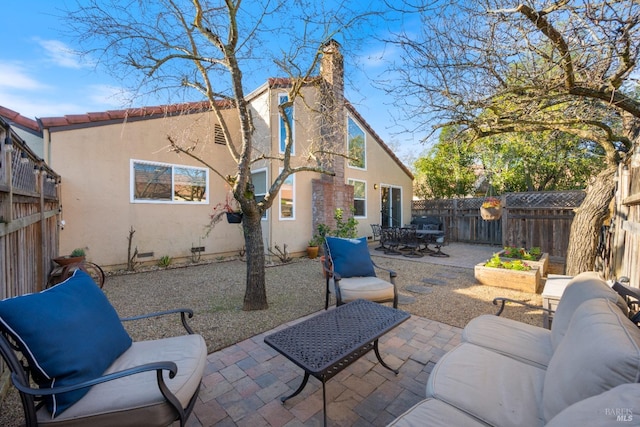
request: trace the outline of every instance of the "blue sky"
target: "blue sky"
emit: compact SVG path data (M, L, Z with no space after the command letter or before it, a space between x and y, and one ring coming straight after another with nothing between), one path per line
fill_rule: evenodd
M164 104L161 99L156 102L144 101L136 102L132 105L125 100L123 85L88 60L84 60L73 54L74 47L62 37L60 29L65 25L58 17L60 8L64 8L65 1L37 0L9 1L3 3L3 24L0 28L1 39L5 41L0 52L0 105L18 112L29 118L60 116L125 108L131 106ZM347 59L346 73L351 73L346 89L347 97L379 135L396 150L396 154L403 160L411 158L424 150L424 146L418 143L420 136L404 132L389 119L394 110L389 96L374 88L370 79L376 78L384 69L383 56L393 55L393 49L372 40L370 45L363 47L361 57ZM256 80L256 87L272 75L266 75ZM349 68L349 62L358 63L358 67Z

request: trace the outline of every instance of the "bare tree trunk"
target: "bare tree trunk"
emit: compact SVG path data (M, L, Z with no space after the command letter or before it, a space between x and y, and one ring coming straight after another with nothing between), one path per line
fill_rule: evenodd
M614 176L617 169L617 165L611 165L597 175L593 181L586 189L586 196L580 207L576 211L571 227L566 263L566 274L573 276L585 271L590 271L594 269L598 242L600 231L604 221L609 214L609 206L615 191L615 183Z
M265 283L265 259L261 219L259 212L249 213L245 213L243 217L243 229L245 240L247 265L246 288L243 306L243 310L247 311L254 310L263 310L268 308Z

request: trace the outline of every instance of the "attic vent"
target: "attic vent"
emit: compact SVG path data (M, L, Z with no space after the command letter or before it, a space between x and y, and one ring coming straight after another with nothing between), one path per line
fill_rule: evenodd
M226 145L226 141L220 124L215 124L214 127L214 142L217 144Z

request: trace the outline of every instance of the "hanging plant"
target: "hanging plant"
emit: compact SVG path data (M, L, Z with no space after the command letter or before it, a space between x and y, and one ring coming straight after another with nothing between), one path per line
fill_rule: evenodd
M485 220L497 220L501 218L502 214L502 208L500 199L493 197L486 197L480 209L481 217Z
M480 212L481 216L484 220L497 220L501 218L502 212L501 199L496 196L492 185L490 183L484 200L480 208Z

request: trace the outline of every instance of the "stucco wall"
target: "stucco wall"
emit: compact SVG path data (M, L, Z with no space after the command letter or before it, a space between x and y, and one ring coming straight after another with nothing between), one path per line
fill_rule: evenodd
M185 144L198 143L195 152L206 160L220 165L220 173L233 173L234 168L225 146L213 143L213 115L208 112L181 116L143 120L89 127L51 133L51 166L62 175L62 216L66 224L60 235L60 253L65 254L77 247L86 247L88 259L104 265L126 264L129 229L134 228L133 246L141 253L154 252L154 258L140 258L141 261L157 259L166 255L173 258L188 257L192 246L205 246L207 252L224 252L235 251L242 247L242 234L239 226L220 222L206 238L204 229L213 206L225 198L226 189L223 181L213 173L209 174L209 203L199 205L151 203L130 203L131 159L191 166L203 166L193 159L168 150L168 135Z
M216 167L222 175L235 174L236 165L229 156L227 146L213 143L215 118L210 112L169 117L133 119L124 122L75 125L68 128L54 128L52 133L45 132L45 144L50 144L50 164L62 177L62 218L67 223L60 235L60 254L67 254L77 247L86 247L88 259L106 267L126 265L129 230L134 228L133 245L141 253L153 253L153 257L143 258L139 261L155 262L165 255L177 260L190 258L192 247L205 247L205 254L210 258L235 254L244 246L241 226L222 221L205 237L205 227L214 206L225 199L228 189L225 182L214 173L209 173L209 196L207 204L132 203L130 199L131 177L131 159L187 166L202 166L197 161L169 150L168 136L183 145L195 145L194 153ZM367 216L359 219L359 235L371 236L370 224L380 223L380 192L383 184L402 188L403 222L408 224L411 215L412 181L405 171L383 148L367 126L362 126L366 134L367 169L362 170L345 167L344 183L351 178L366 181ZM313 232L312 181L321 177L317 172L304 172L295 174L295 219L280 218L278 195L263 224L265 248L285 245L292 254L302 254ZM266 168L270 182L278 175L282 162L276 159L279 147L277 97L284 90L264 88L252 101L255 124L255 157L262 155L268 156L253 165L253 169ZM306 105L316 105L314 87L306 87L304 100L298 99L295 109L295 153L292 159L293 166L312 166L316 164L320 137L317 117ZM234 111L227 110L226 115L233 134L240 131Z

